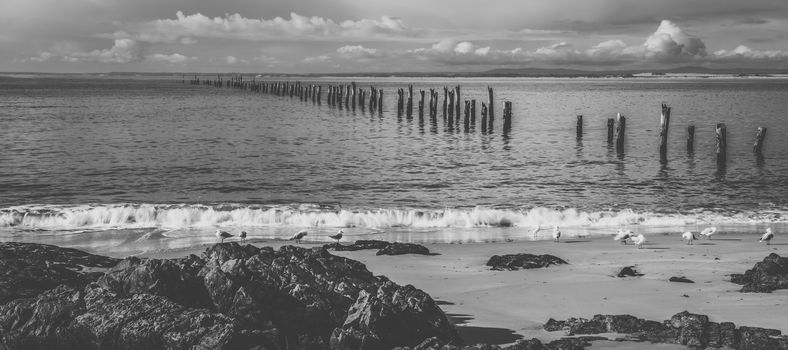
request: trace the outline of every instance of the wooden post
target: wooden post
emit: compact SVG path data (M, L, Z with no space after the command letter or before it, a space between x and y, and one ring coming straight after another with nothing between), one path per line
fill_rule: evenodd
M413 105L412 101L413 99L413 86L409 84L408 88L408 92L407 109L407 116L408 118L412 117Z
M686 144L687 152L689 153L693 153L694 151L694 144L695 130L695 126L693 125L688 125L687 128L687 139Z
M382 113L383 109L383 101L382 103L383 95L383 89L381 88L382 89L378 89L377 96L376 108L379 114Z
M418 105L419 118L420 122L423 122L424 112L424 103L425 91L423 90L419 90L420 98Z
M464 131L469 133L470 129L470 101L466 100L464 102Z
M763 143L764 141L766 131L766 127L758 127L755 141L753 150L755 154L761 156L762 154Z
M444 90L443 109L443 114L444 122L447 117L447 111L448 95L448 91L447 87L444 86L443 90Z
M471 101L471 113L470 111L471 117L470 122L472 131L474 128L475 130L476 118L476 100L474 99L472 100Z
M624 153L624 139L626 123L626 118L618 112L617 117L617 125L616 129L615 138L616 149L617 153Z
M577 118L576 123L576 139L582 139L583 131L583 115L577 115L576 118Z
M615 123L615 119L613 118L608 118L607 123L607 128L608 132L607 135L607 139L609 144L612 144L614 136Z
M487 118L488 110L486 105L483 101L481 104L481 108L480 112L481 116L481 120L480 127L481 125L481 130L483 134L487 132L487 127L488 123Z
M504 117L503 132L504 134L508 134L511 130L511 120L512 114L511 116L512 102L510 101L505 101L504 104Z
M494 114L492 113L493 109L493 105L491 104L489 105L488 106L488 120L487 131L488 133L492 133L494 128ZM490 96L492 96L492 90L488 88L490 92ZM490 102L492 102L492 98L491 97Z
M433 118L434 114L434 89L430 89L429 111L429 114L430 118Z
M716 126L716 157L718 165L725 165L726 161L726 142L727 136L726 127L724 123L718 123Z
M461 112L460 104L461 100L460 87L458 84L455 88L455 106L456 106L455 110L455 114L458 119L460 118L460 110Z
M351 94L351 98L350 96L351 102L351 107L354 112L356 109L356 102L357 96L356 98L357 92L356 84L355 82L351 82L352 89Z
M660 128L660 144L659 146L660 158L662 162L667 162L667 139L669 127L671 109L672 108L663 103L661 107Z
M454 119L453 115L454 107L454 98L455 98L453 89L452 90L448 92L448 117L450 120L450 124L453 124Z
M488 98L489 96L488 104L488 108L489 108L488 112L490 120L490 124L491 124L495 114L494 113L494 99L493 94L494 96L493 90L492 88L488 86ZM490 128L490 131L492 131L492 128Z

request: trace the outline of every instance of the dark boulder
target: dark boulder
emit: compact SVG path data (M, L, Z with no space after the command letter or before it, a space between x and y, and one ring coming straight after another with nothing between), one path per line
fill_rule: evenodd
M687 283L693 283L695 282L683 276L678 277L676 276L672 276L674 277L670 277L669 280L670 282Z
M731 275L731 282L743 285L741 292L754 292L769 293L778 289L788 289L788 258L784 258L774 253L766 257L763 261L756 263L752 269L748 270L743 274L735 274Z
M376 255L393 255L414 254L429 255L430 253L429 249L423 246L418 244L408 243L399 243L395 242L388 245L377 252Z
M332 249L338 251L353 251L371 249L377 249L379 250L384 248L391 244L390 242L378 240L357 240L352 244L348 245L344 245L337 243L339 242L325 245L324 248L328 249Z
M547 254L541 255L537 255L525 253L519 254L495 255L488 260L486 265L491 267L492 270L512 270L548 267L549 265L567 264L567 262L560 258Z
M628 266L623 268L622 268L618 274L617 273L617 277L621 278L626 277L638 277L643 276L643 274L638 272L634 267L635 266Z
M78 288L82 287L98 278L105 269L113 266L118 263L119 259L90 254L79 250L49 245L13 242L0 243L0 305L16 298L26 298L33 297L44 291L62 284Z

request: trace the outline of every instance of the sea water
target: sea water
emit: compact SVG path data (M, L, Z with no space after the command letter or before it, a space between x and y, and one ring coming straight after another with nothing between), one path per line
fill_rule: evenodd
M187 247L217 241L212 232L219 228L235 234L245 229L253 239L285 239L302 228L309 231L308 241L329 242L327 235L343 229L347 241L362 238L423 242L462 242L545 239L557 224L566 237L609 235L620 227L648 233L698 230L712 224L731 231L756 233L770 225L779 233L785 227L788 198L788 134L788 78L723 77L697 78L287 78L253 77L265 81L294 80L323 86L323 104L235 89L183 84L181 76L19 75L0 77L0 239L58 244L111 253ZM328 85L353 82L368 91L370 86L383 90L383 111L330 107L324 102ZM442 114L443 87L461 86L461 99L476 99L476 126L466 132L461 122L450 129ZM607 120L619 113L627 117L625 148L620 154L607 142ZM667 163L660 162L658 148L661 103L672 105ZM434 122L418 114L418 90L439 90L439 114ZM495 116L493 132L482 133L480 111L490 85L495 90ZM414 115L410 118L396 114L396 89L414 85ZM728 162L720 167L715 158L715 124L722 122L727 126ZM759 125L768 129L762 158L753 154L752 145ZM505 135L502 131L503 100L513 102L512 130ZM694 152L686 151L687 125L696 125ZM576 115L583 115L584 135L575 137ZM536 237L530 232L537 226L544 228Z

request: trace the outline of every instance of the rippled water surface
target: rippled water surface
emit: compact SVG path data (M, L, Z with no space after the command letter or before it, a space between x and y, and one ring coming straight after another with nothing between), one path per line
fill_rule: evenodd
M139 224L148 220L155 227L171 219L189 226L201 220L206 227L247 220L249 225L301 225L334 219L308 217L314 211L337 215L336 226L420 226L411 218L455 222L455 214L470 218L457 226L529 224L542 221L532 216L569 220L572 215L660 213L673 216L715 213L728 218L738 215L744 220L780 221L788 203L788 124L784 120L788 105L788 79L773 78L653 79L478 79L355 78L363 89L373 85L384 90L384 112L355 111L241 90L182 84L180 78L59 77L0 78L0 221L0 225L42 227L44 218L52 225ZM492 133L447 128L440 111L436 123L396 115L396 90L410 83L418 90L442 87L460 85L463 99L486 100L486 86L493 86L496 96L495 128ZM620 112L627 117L625 153L619 155L607 144L607 119ZM661 164L658 153L659 115L661 102L673 106L667 163ZM714 164L715 124L724 121L728 130L728 163L724 168ZM513 101L513 128L507 136L502 134L501 102ZM763 158L754 157L752 145L758 125L768 128ZM686 126L696 125L695 153L686 151ZM342 213L378 213L383 210L391 216L341 218ZM577 114L585 116L583 139L574 137ZM305 81L326 86L332 83L349 83L351 79L323 79ZM140 205L155 205L152 217L140 218ZM211 220L208 209L221 214ZM287 219L287 213L307 219ZM492 212L473 212L479 206ZM110 213L101 217L95 207ZM181 206L177 214L168 205Z

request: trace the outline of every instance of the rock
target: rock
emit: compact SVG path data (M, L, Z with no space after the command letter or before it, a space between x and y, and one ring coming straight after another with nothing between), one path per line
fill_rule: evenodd
M677 342L692 348L704 348L708 342L707 334L704 331L709 321L707 316L703 315L693 314L686 311L675 315L671 318L670 323L671 327L676 330L678 335Z
M429 338L435 337L443 344L460 342L458 333L446 316L437 306L430 296L410 285L399 286L391 282L386 282L378 287L374 292L361 291L355 303L348 311L347 318L342 326L343 330L351 330L353 334L374 335L379 339L384 348L391 348L399 346L414 347Z
M430 254L429 249L423 246L418 244L408 243L399 243L395 242L388 245L377 252L376 255L392 255L415 254L428 255Z
M541 255L537 255L525 253L520 254L494 255L487 261L486 265L491 267L492 270L517 270L521 268L525 269L536 268L541 268L559 264L567 264L567 262L560 258L547 254Z
M643 276L643 274L634 269L634 266L629 266L622 268L620 272L616 276L620 278L627 277L636 277Z
M670 277L669 281L671 282L686 283L693 283L695 282L683 276L679 277L673 276L674 277Z
M89 283L96 280L104 269L111 267L118 263L119 259L100 256L73 249L41 244L10 242L0 243L0 304L19 298L26 298L33 297L44 291L62 284L78 288L83 287Z
M761 262L756 263L754 267L743 274L735 274L731 275L731 282L744 285L740 291L743 292L751 292L768 293L778 289L788 289L788 258L783 258L773 252Z
M337 251L353 251L369 249L376 249L380 250L388 246L390 243L386 241L376 240L356 240L353 244L349 245L343 245L338 243L335 243L324 245L324 248L329 249L333 249Z
M740 338L738 349L743 350L768 349L785 349L788 344L788 340L784 339L777 339L771 338L782 334L779 330L754 327L745 327L743 326L739 328Z

